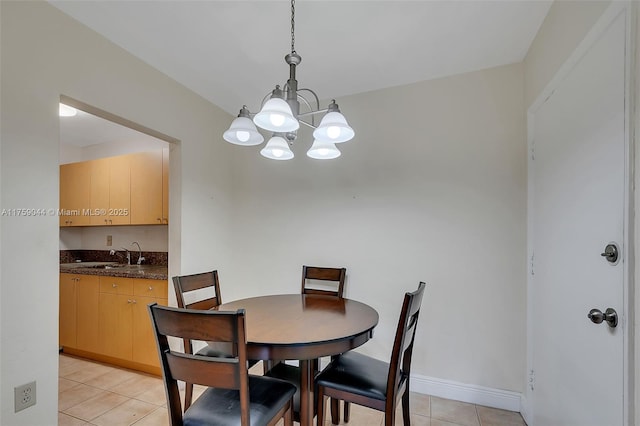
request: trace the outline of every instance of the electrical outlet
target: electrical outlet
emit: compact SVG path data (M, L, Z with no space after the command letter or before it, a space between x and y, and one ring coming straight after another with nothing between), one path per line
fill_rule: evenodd
M107 239L106 244L108 246L112 246L112 237L111 235L107 235Z
M36 382L34 381L14 388L15 402L14 401L15 409L15 413L36 404Z

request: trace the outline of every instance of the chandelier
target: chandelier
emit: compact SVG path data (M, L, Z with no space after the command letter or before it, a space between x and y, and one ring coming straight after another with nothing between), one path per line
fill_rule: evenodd
M277 160L287 160L295 157L289 146L296 140L301 123L313 129L314 142L307 152L308 156L315 159L333 159L341 155L335 144L351 140L355 134L340 111L334 99L326 109L320 109L319 98L313 90L304 88L299 90L296 78L296 67L301 63L301 56L295 52L295 0L291 0L291 52L285 56L285 61L289 66L290 77L283 86L276 85L274 90L263 98L260 111L252 114L245 104L222 138L231 143L244 146L260 145L265 139L255 126L273 134L260 153L265 157ZM316 127L314 115L326 113ZM312 98L311 102L299 92L308 92Z

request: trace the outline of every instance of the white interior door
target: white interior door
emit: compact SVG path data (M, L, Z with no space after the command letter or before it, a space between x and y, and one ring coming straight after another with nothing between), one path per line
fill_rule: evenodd
M553 93L533 114L533 159L529 162L533 188L529 214L533 257L531 282L532 310L530 317L533 349L531 353L533 370L533 425L538 426L558 426L622 425L624 420L624 307L625 265L622 258L614 265L601 255L608 243L615 242L624 255L627 243L625 236L626 158L625 129L625 55L626 23L624 13L614 19L556 87ZM616 310L620 322L614 329L605 322L596 325L587 316L592 308Z

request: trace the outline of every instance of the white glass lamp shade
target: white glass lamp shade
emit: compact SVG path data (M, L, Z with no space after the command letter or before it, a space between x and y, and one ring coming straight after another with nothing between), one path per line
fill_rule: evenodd
M336 147L334 143L330 142L315 140L311 147L307 152L307 156L308 156L314 159L333 159L338 157L342 154Z
M354 130L348 125L344 116L339 112L328 112L321 121L319 126L314 130L313 135L316 140L334 143L339 143L351 140L355 134Z
M226 141L234 144L246 146L251 146L260 144L264 141L264 137L258 132L253 122L248 117L237 117L232 123L229 129L223 133L223 137Z
M276 132L291 132L297 130L299 127L299 122L293 115L291 108L287 102L280 98L275 97L268 100L264 105L259 113L254 116L253 121L259 127L266 130Z
M260 154L267 158L277 160L287 160L292 159L294 155L285 139L279 136L274 136L269 140L264 148L260 152Z

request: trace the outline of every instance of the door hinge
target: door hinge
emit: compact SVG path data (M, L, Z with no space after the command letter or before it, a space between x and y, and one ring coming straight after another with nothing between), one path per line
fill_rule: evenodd
M528 385L531 391L533 391L535 386L535 373L533 369L532 368L529 372Z
M534 276L534 254L532 253L530 260L530 272L531 276Z
M535 160L535 142L533 139L531 142L530 156L531 154L531 160Z

